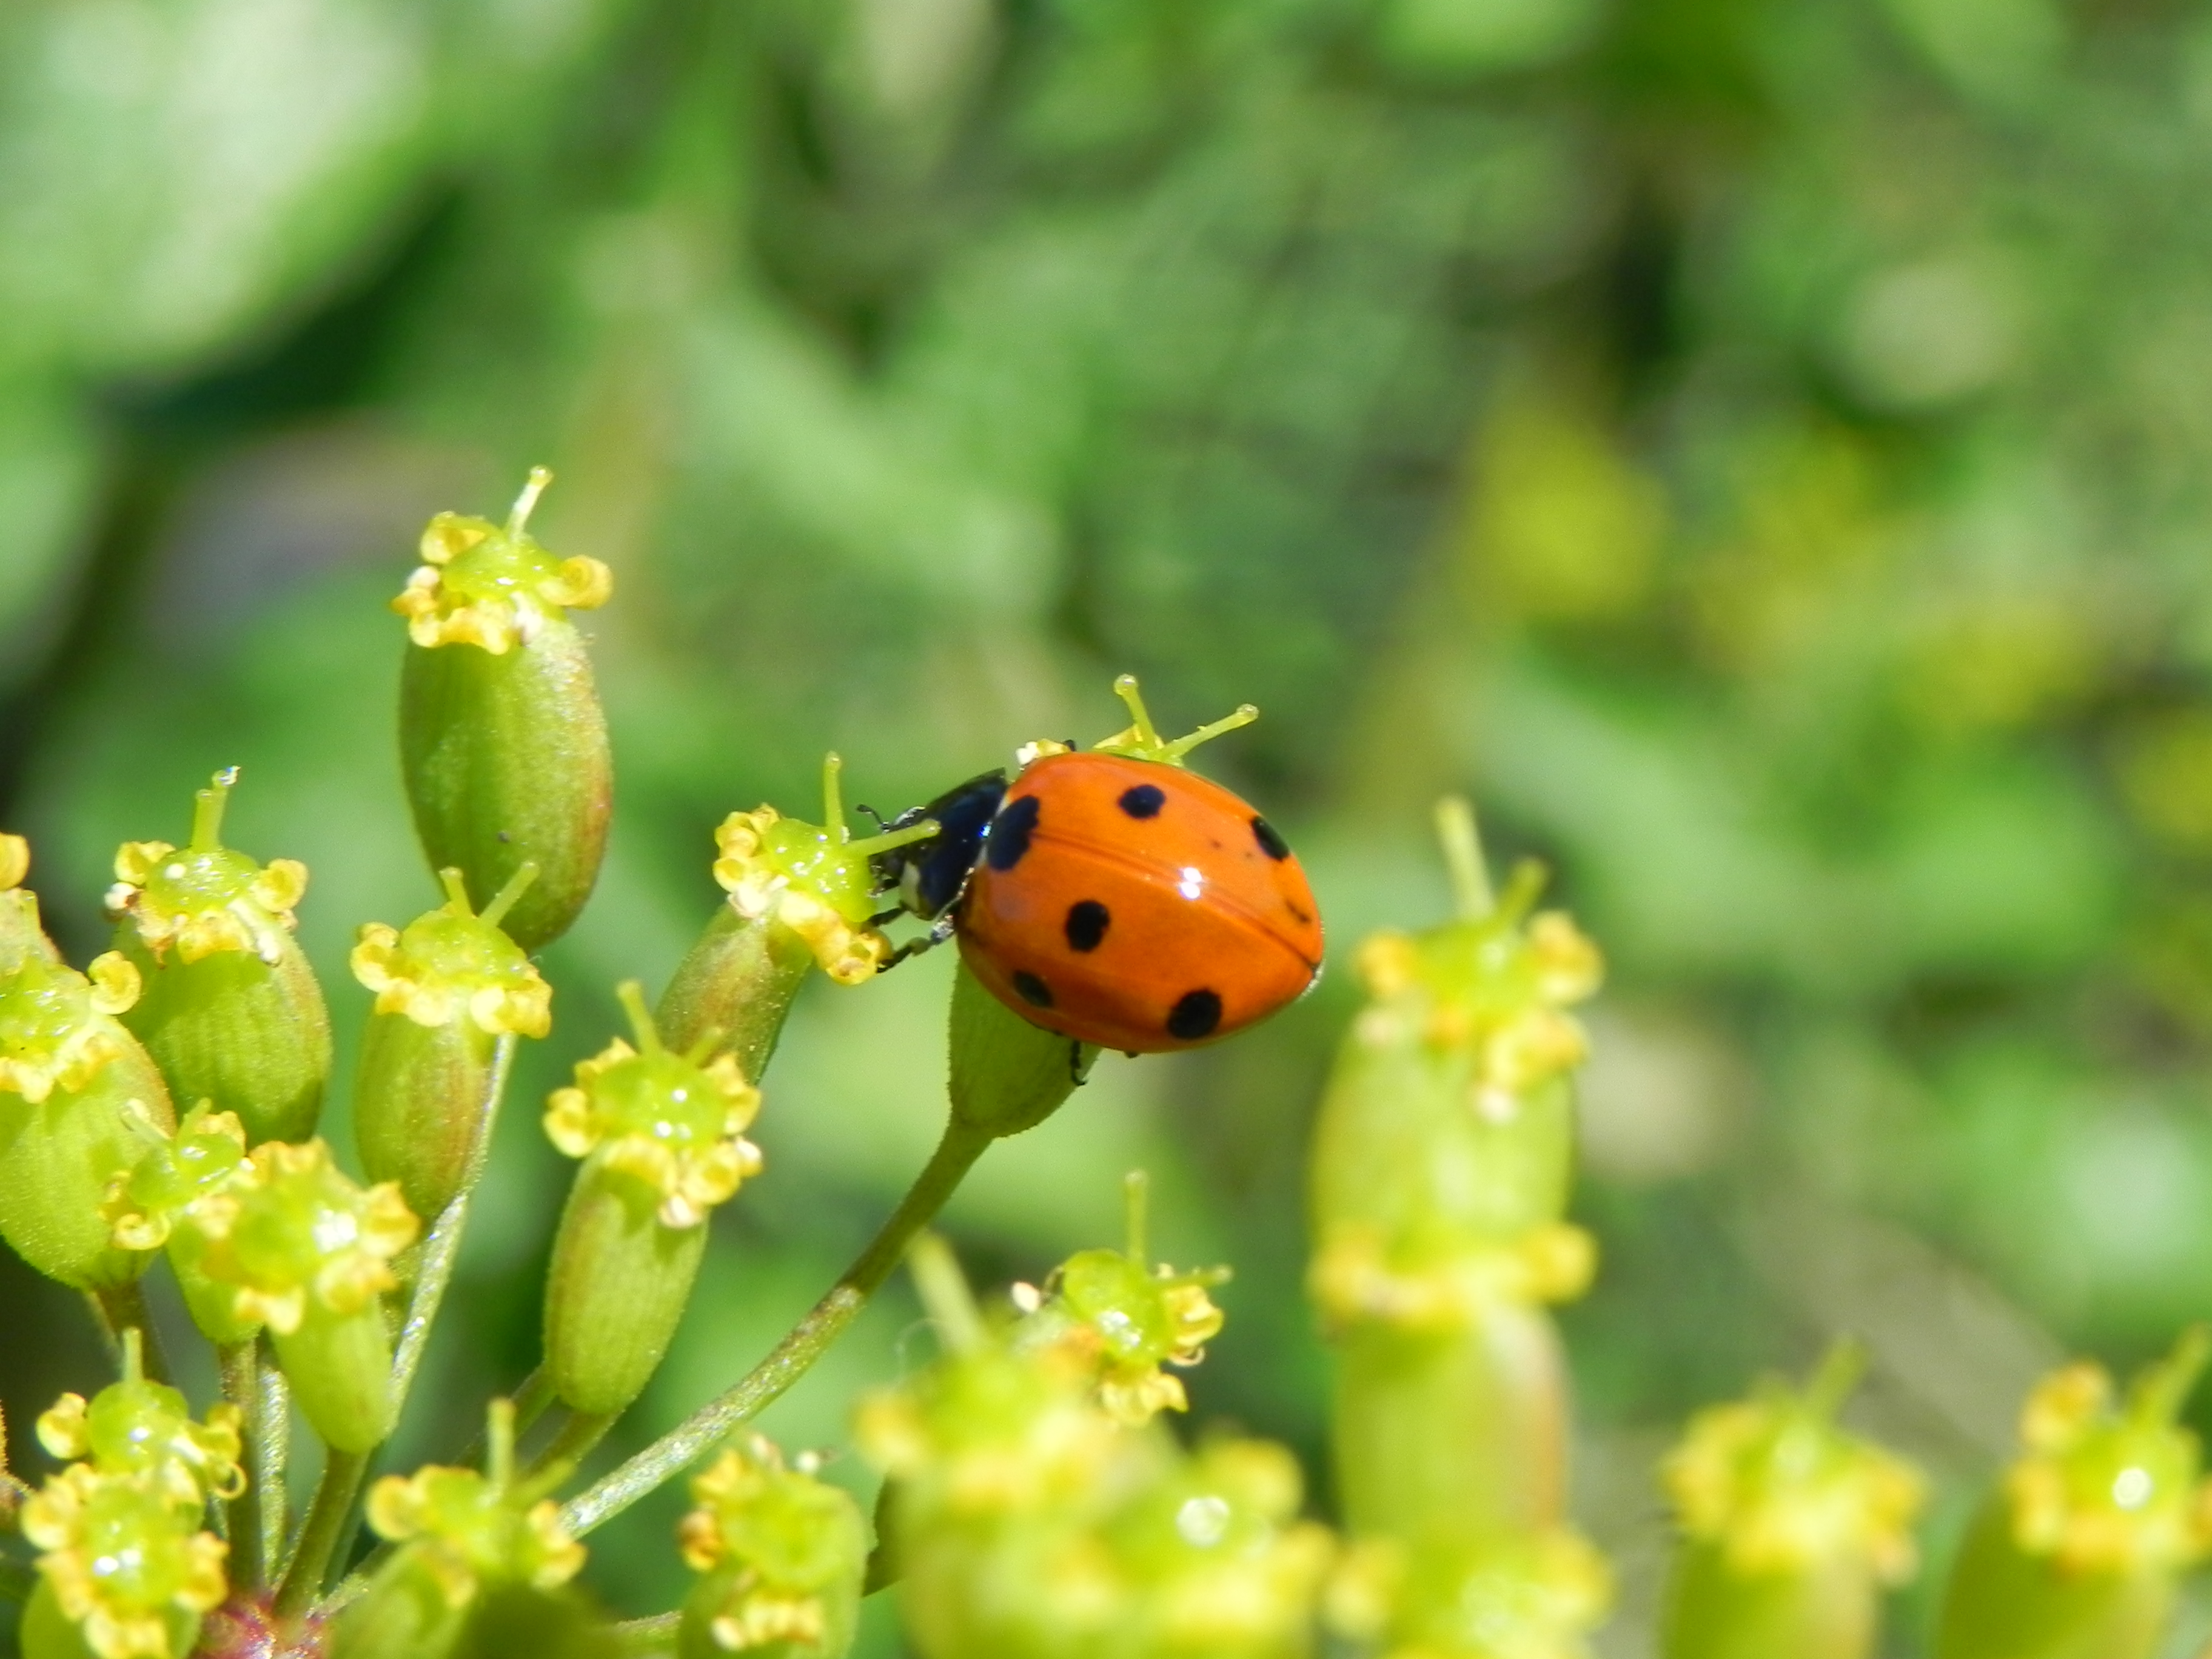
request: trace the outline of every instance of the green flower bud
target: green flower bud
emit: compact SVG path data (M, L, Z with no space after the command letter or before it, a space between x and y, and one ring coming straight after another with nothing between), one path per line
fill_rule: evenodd
M11 974L25 956L36 956L50 962L59 962L60 955L43 929L35 895L21 888L31 865L28 842L22 837L0 832L0 975Z
M686 1564L703 1576L685 1601L678 1646L682 1659L712 1659L735 1651L758 1659L838 1659L850 1648L855 1631L867 1552L866 1528L855 1501L843 1490L817 1479L807 1460L788 1469L774 1444L756 1435L741 1449L732 1448L690 1483L696 1508L684 1519L678 1535Z
M818 965L839 985L865 983L890 957L892 946L870 921L878 908L872 857L937 832L932 820L854 841L844 822L840 783L842 761L834 752L824 758L824 823L818 825L784 817L770 806L731 814L717 830L714 877L729 895L673 977L658 1011L665 1042L684 1047L709 1028L720 1030L747 1077L763 1075L807 966Z
M234 1498L246 1490L246 1475L241 1465L239 1407L223 1401L212 1407L204 1424L195 1422L180 1392L143 1376L140 1332L130 1328L124 1330L125 1376L88 1401L80 1395L66 1392L36 1423L38 1439L58 1459L89 1462L101 1474L131 1476L167 1496L186 1511L196 1512L210 1498Z
M1328 1588L1326 1609L1332 1626L1382 1659L1587 1659L1586 1635L1601 1623L1611 1601L1611 1576L1602 1557L1581 1537L1562 1528L1524 1536L1502 1534L1480 1540L1437 1540L1411 1547L1395 1540L1370 1540L1350 1551ZM1784 1659L1779 1649L1767 1659Z
M2023 1455L1976 1519L1947 1589L1936 1650L1938 1659L2143 1659L2156 1650L2170 1618L2179 1575L2212 1550L2212 1485L2200 1484L2200 1445L2175 1419L2212 1352L2212 1334L2199 1326L2185 1334L2171 1358L2139 1375L2124 1407L2115 1404L2111 1376L2099 1366L2079 1363L2059 1370L2036 1389L2022 1411Z
M333 1659L442 1659L460 1639L470 1613L490 1590L518 1585L548 1592L566 1584L582 1567L586 1552L560 1525L555 1504L516 1483L514 1464L514 1413L511 1401L498 1401L490 1407L486 1471L428 1466L410 1477L386 1476L369 1491L366 1519L379 1535L400 1546L360 1599L346 1608L332 1636Z
M364 1038L355 1109L356 1137L363 1169L372 1180L395 1182L416 1214L439 1215L464 1187L490 1109L495 1052L501 1035L543 1037L550 1029L550 988L520 951L500 929L501 920L536 877L535 866L526 863L482 916L473 915L458 869L442 872L449 902L399 931L380 923L366 924L350 958L353 972L377 999Z
M389 1264L416 1236L419 1224L392 1182L361 1188L334 1166L325 1142L266 1143L254 1149L243 1175L191 1206L190 1223L206 1237L204 1266L210 1278L231 1287L235 1316L266 1324L296 1404L323 1440L339 1451L364 1454L389 1436L396 1411L390 1340L378 1297L398 1283Z
M190 1112L172 1137L143 1115L137 1118L146 1148L137 1164L112 1181L101 1208L117 1247L137 1252L165 1248L191 1317L203 1334L220 1346L250 1341L261 1328L258 1321L238 1316L234 1289L210 1277L204 1263L209 1236L192 1221L195 1206L249 1173L245 1130L234 1114L214 1111L205 1100Z
M1582 1032L1565 1008L1594 991L1601 971L1596 951L1562 915L1528 916L1542 877L1523 866L1501 901L1493 903L1468 809L1447 801L1438 817L1461 902L1458 918L1419 934L1382 933L1363 946L1358 963L1370 997L1342 1047L1323 1102L1312 1155L1315 1254L1308 1284L1342 1358L1333 1435L1346 1518L1356 1534L1469 1536L1556 1527L1564 1520L1567 1419L1565 1368L1555 1329L1536 1304L1579 1296L1595 1271L1595 1246L1586 1232L1562 1220L1571 1177L1573 1110L1567 1075L1583 1054Z
M1675 1568L1666 1626L1665 1652L1673 1659L1763 1659L1784 1653L1795 1659L1862 1659L1875 1650L1881 1586L1905 1582L1916 1565L1911 1526L1923 1498L1923 1483L1908 1465L1839 1428L1832 1419L1858 1370L1856 1352L1841 1346L1804 1393L1771 1384L1749 1401L1703 1412L1664 1465L1663 1474L1686 1540Z
M139 995L140 976L131 963L114 952L98 957L82 975L40 953L25 953L0 978L0 1234L33 1268L76 1289L97 1290L129 1284L151 1260L143 1250L117 1248L101 1209L112 1177L131 1168L147 1150L141 1124L173 1125L174 1114L161 1075L118 1018Z
M27 1615L23 1644L26 1659L52 1659L86 1650L100 1659L185 1659L197 1640L203 1615L222 1601L228 1590L224 1571L226 1547L213 1534L198 1529L199 1505L181 1505L161 1480L135 1474L108 1473L76 1462L53 1477L23 1506L23 1535L42 1552L37 1564L43 1583Z
M420 565L392 607L407 618L410 640L401 679L402 768L418 835L434 868L459 867L474 902L484 906L531 861L540 877L510 913L506 931L526 951L535 951L568 930L589 896L602 861L611 809L611 763L607 732L583 641L567 612L603 605L612 592L608 568L591 558L555 559L526 532L527 518L552 475L536 468L503 528L483 520L441 513L424 531Z
M638 1042L635 1048L620 1039L576 1067L576 1085L553 1093L544 1121L549 1136L566 1155L583 1158L556 1236L547 1291L544 1331L548 1364L558 1396L580 1413L611 1416L632 1403L656 1369L680 1320L707 1241L707 1215L763 1166L759 1151L741 1134L759 1110L760 1097L728 1053L706 1061L717 1034L708 1031L684 1054L664 1048L634 981L619 988Z
M304 1139L313 1132L331 1062L331 1032L322 992L291 931L308 876L303 864L282 858L264 866L220 844L221 818L238 769L222 771L198 797L191 843L181 850L164 842L126 842L118 853L107 908L118 921L115 945L138 969L146 988L126 1021L159 1064L172 1089L185 1099L211 1098L218 1109L235 1113L253 1141Z
M1143 1424L1162 1409L1188 1410L1188 1397L1180 1380L1162 1371L1163 1364L1187 1369L1202 1362L1206 1346L1222 1328L1224 1318L1206 1291L1231 1277L1225 1267L1178 1273L1164 1263L1154 1268L1146 1257L1145 1212L1147 1182L1142 1172L1133 1172L1127 1179L1129 1225L1127 1253L1100 1249L1079 1253L1056 1268L1042 1292L1026 1285L1015 1286L1014 1299L1025 1316L1013 1334L1017 1346L1069 1345L1096 1367L1100 1402L1112 1417L1129 1425Z

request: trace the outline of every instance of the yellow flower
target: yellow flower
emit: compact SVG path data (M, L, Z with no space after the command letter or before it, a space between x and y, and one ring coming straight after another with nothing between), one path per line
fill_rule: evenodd
M223 951L246 952L272 965L282 957L308 879L306 866L295 860L275 859L264 867L248 856L220 845L219 830L228 793L237 780L236 767L216 775L211 787L198 794L191 842L182 849L161 841L124 842L113 864L116 880L106 897L110 916L128 920L158 960L173 945L186 963Z
M311 1301L333 1314L356 1314L398 1282L388 1263L416 1239L420 1225L392 1182L361 1188L337 1169L323 1140L300 1145L269 1141L253 1150L240 1178L194 1206L194 1219L210 1242L204 1264L210 1277L235 1287L235 1313L240 1319L264 1322L284 1336L299 1329Z
M1347 1224L1332 1228L1316 1255L1310 1274L1310 1290L1324 1318L1334 1323L1372 1320L1411 1331L1443 1332L1462 1329L1499 1304L1558 1303L1571 1300L1586 1291L1596 1268L1595 1241L1583 1230L1567 1223L1540 1224L1509 1243L1468 1243L1438 1259L1410 1263L1394 1261L1381 1234L1370 1227Z
M136 1003L142 986L137 969L124 957L111 951L94 959L85 974L32 955L0 979L0 1090L15 1093L33 1104L45 1101L57 1087L70 1094L82 1090L109 1062L126 1052L126 1039L113 1018Z
M228 1592L223 1566L228 1547L209 1532L196 1530L197 1509L185 1510L161 1487L131 1475L103 1474L78 1462L51 1479L21 1509L21 1532L41 1553L38 1565L64 1615L81 1626L86 1643L102 1659L184 1659L198 1633L198 1616L220 1604Z
M1700 1413L1661 1470L1684 1532L1694 1539L1721 1545L1731 1567L1747 1576L1818 1569L1840 1560L1863 1560L1886 1582L1908 1579L1917 1562L1911 1529L1924 1498L1924 1484L1910 1465L1837 1426L1832 1418L1857 1370L1857 1355L1846 1346L1835 1350L1814 1382L1801 1395L1778 1383L1756 1398Z
M561 1525L556 1504L549 1498L521 1505L498 1482L475 1470L428 1466L407 1477L386 1476L373 1486L366 1504L367 1520L380 1537L407 1545L435 1580L450 1607L467 1607L486 1582L525 1584L544 1591L568 1583L582 1567L587 1553Z
M695 1226L763 1166L760 1151L741 1134L758 1114L761 1095L744 1077L733 1055L724 1054L704 1064L660 1047L634 981L620 988L645 1051L619 1038L575 1067L576 1085L553 1091L543 1121L548 1136L562 1152L578 1158L596 1153L606 1166L635 1177L659 1196L659 1219L672 1229Z
M500 930L499 924L511 904L536 876L536 866L525 865L525 872L478 916L472 914L459 869L441 872L448 893L448 903L418 918L403 932L380 922L364 924L350 957L350 967L359 982L374 994L377 1014L400 1014L425 1027L443 1026L465 1017L483 1032L543 1037L550 1029L551 989L520 949Z
M571 610L597 609L612 596L612 572L601 562L583 556L556 560L526 533L527 519L552 475L542 466L533 471L504 528L481 519L443 512L432 520L419 544L422 560L391 608L407 619L410 639L423 649L465 643L501 656L520 642L526 645L544 624Z
M27 842L23 836L0 832L0 890L18 888L27 877L30 865L30 848Z
M40 1445L58 1459L88 1460L103 1474L138 1475L147 1479L186 1510L195 1511L210 1498L232 1499L245 1491L247 1479L240 1462L241 1413L229 1401L212 1406L204 1424L193 1421L183 1396L175 1389L135 1375L137 1350L132 1348L133 1374L99 1392L88 1403L82 1395L66 1392L36 1422Z
M840 984L857 984L872 977L893 949L884 935L867 924L866 860L857 860L858 883L825 860L793 856L827 833L798 821L783 819L773 807L763 805L753 812L732 812L716 830L718 853L712 872L737 913L751 920L773 919L805 939L822 969ZM860 915L854 917L855 895Z
M727 1584L714 1584L709 1630L719 1647L739 1652L775 1641L819 1646L828 1634L832 1617L827 1597L842 1580L856 1588L866 1562L866 1532L859 1511L848 1494L815 1478L809 1468L788 1469L775 1445L755 1435L740 1449L731 1449L690 1483L696 1507L684 1517L678 1534L685 1561L696 1572L729 1569Z

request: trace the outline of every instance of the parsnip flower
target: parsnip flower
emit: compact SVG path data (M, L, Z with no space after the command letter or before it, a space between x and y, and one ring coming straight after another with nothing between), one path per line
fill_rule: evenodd
M695 1227L763 1166L760 1152L741 1133L757 1116L762 1098L726 1053L702 1063L697 1054L680 1055L660 1046L634 983L622 988L643 1050L620 1038L575 1067L576 1084L552 1093L544 1121L548 1136L562 1152L579 1158L597 1153L603 1166L633 1176L658 1195L660 1224L677 1230Z
M1585 1231L1571 1224L1549 1222L1507 1242L1465 1242L1434 1256L1395 1259L1379 1231L1353 1223L1330 1228L1309 1273L1309 1290L1325 1318L1333 1327L1373 1320L1413 1333L1465 1330L1487 1310L1504 1303L1553 1303L1572 1300L1586 1291L1595 1274L1595 1243Z
M1473 1540L1440 1539L1410 1547L1394 1540L1365 1540L1346 1552L1328 1586L1323 1607L1329 1626L1387 1659L1584 1659L1586 1635L1601 1622L1613 1600L1612 1577L1604 1559L1588 1541L1570 1530L1556 1528L1526 1535L1504 1534Z
M300 1146L272 1141L253 1150L245 1178L199 1202L195 1220L210 1242L205 1260L211 1276L234 1286L238 1315L264 1322L281 1336L299 1331L311 1304L331 1314L348 1316L370 1310L378 1293L397 1285L389 1262L415 1240L420 1224L392 1182L361 1188L337 1168L319 1139Z
M237 780L237 768L218 774L212 788L199 794L191 843L181 849L162 841L125 842L114 860L115 883L106 897L110 917L128 921L158 962L173 946L187 964L222 951L247 952L273 966L283 953L307 884L307 870L298 860L277 859L263 866L246 854L221 846L218 836L227 793Z
M852 1497L805 1469L789 1469L774 1444L755 1435L742 1447L730 1449L690 1483L696 1508L685 1516L678 1533L684 1560L706 1577L686 1607L686 1620L703 1622L715 1646L737 1653L780 1642L840 1652L842 1644L831 1639L850 1628L866 1557L866 1531Z
M387 1476L379 1480L369 1493L365 1510L369 1524L382 1538L405 1545L436 1581L448 1607L459 1610L472 1602L485 1584L525 1584L541 1590L556 1589L573 1578L584 1564L586 1551L560 1526L556 1506L550 1498L522 1504L499 1482L476 1470L430 1466L406 1477Z
M130 1170L119 1173L111 1181L101 1211L113 1229L114 1243L120 1248L137 1250L159 1249L173 1237L177 1222L198 1203L234 1179L246 1163L246 1133L235 1114L214 1111L204 1100L184 1118L173 1136L165 1133L141 1108L135 1115L148 1146L146 1155Z
M553 475L543 466L533 471L504 528L478 518L441 512L426 528L419 547L422 561L390 607L407 620L410 640L424 649L465 643L501 656L568 611L596 609L611 598L613 578L607 565L586 556L556 559L526 532L527 519Z
M480 915L473 915L458 869L442 872L449 902L398 930L381 922L364 924L349 959L356 980L376 996L375 1012L403 1015L422 1027L443 1026L465 1018L483 1032L543 1037L550 1028L550 988L521 950L499 929L499 921L536 872L530 871Z
M0 1091L15 1093L33 1104L45 1102L56 1088L72 1093L82 1091L103 1067L124 1053L126 1040L113 1017L133 1006L142 984L137 969L122 956L110 951L94 959L84 975L59 963L28 956L0 981Z
M27 877L30 866L30 849L27 839L20 836L0 832L0 891L19 888Z
M183 1659L194 1644L201 1615L220 1604L226 1595L225 1544L197 1527L198 1510L181 1507L164 1486L134 1475L102 1473L80 1462L63 1470L23 1505L21 1533L42 1552L37 1565L65 1616L81 1626L86 1644L102 1659Z
M184 1398L176 1389L137 1376L136 1343L131 1344L130 1374L96 1394L88 1403L82 1395L66 1392L36 1422L40 1444L58 1459L89 1462L103 1474L138 1476L188 1512L195 1513L210 1498L230 1499L243 1492L247 1480L240 1463L240 1409L227 1401L212 1406L204 1424L194 1421Z
M1231 1277L1225 1267L1176 1273L1170 1266L1148 1264L1145 1241L1146 1182L1141 1171L1127 1178L1129 1238L1126 1252L1100 1249L1080 1252L1054 1269L1042 1296L1030 1286L1016 1287L1017 1304L1027 1316L1016 1331L1017 1346L1065 1342L1097 1367L1100 1402L1117 1421L1140 1425L1163 1409L1188 1411L1188 1397L1180 1380L1162 1370L1163 1364L1188 1369L1202 1361L1206 1345L1221 1330L1224 1317L1206 1292Z
M2139 1377L2124 1409L2116 1403L2111 1377L2100 1367L2078 1363L2057 1371L2033 1390L2022 1413L2023 1455L2006 1478L2013 1540L2023 1553L2049 1558L2067 1573L2172 1571L2202 1560L2212 1549L2212 1484L2200 1484L2197 1440L2173 1420L2212 1348L2212 1340L2201 1327L2185 1334L2174 1354Z
M1711 1408L1694 1419L1684 1440L1662 1468L1682 1530L1692 1540L1716 1546L1733 1572L1747 1578L1863 1563L1881 1583L1898 1583L1911 1577L1917 1560L1911 1528L1925 1497L1924 1484L1908 1464L1836 1425L1834 1413L1856 1371L1856 1357L1840 1348L1803 1394L1774 1384L1751 1401Z

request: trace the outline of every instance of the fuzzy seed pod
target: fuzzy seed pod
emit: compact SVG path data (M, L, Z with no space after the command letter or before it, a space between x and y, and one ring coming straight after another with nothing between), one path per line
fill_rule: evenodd
M126 1285L143 1273L151 1259L144 1248L118 1247L101 1208L112 1177L134 1167L148 1149L147 1124L165 1132L175 1121L167 1090L151 1059L118 1019L140 995L140 975L130 962L114 952L101 956L82 975L40 953L27 952L0 976L0 1235L38 1271L76 1288L91 1290Z
M2056 1372L2033 1392L2021 1415L2024 1453L1976 1518L1947 1588L1936 1647L1937 1659L2145 1659L2157 1650L2170 1619L2181 1573L2212 1552L2212 1483L2201 1483L2198 1440L2175 1420L2212 1352L2212 1334L2200 1326L2185 1334L2172 1356L2138 1376L2124 1406L2115 1402L2111 1376L2100 1367L2079 1363Z
M465 1187L489 1112L495 1048L501 1035L543 1037L550 1029L550 988L517 946L500 929L500 921L537 874L526 863L481 917L471 913L459 870L443 872L449 901L400 931L377 922L364 926L350 961L356 977L377 999L365 1034L355 1105L356 1131L363 1169L373 1181L394 1181L416 1215L435 1217Z
M407 618L410 641L403 668L400 724L403 770L418 836L434 869L460 868L473 902L487 906L527 862L538 866L539 878L509 914L505 930L526 951L535 951L568 929L591 893L603 858L611 807L612 775L607 731L584 642L568 612L604 605L613 586L607 567L590 558L556 559L526 532L527 518L552 475L536 468L505 525L441 513L423 532L421 564L392 607Z
M664 1048L635 981L619 988L638 1045L619 1040L576 1067L576 1085L554 1092L544 1121L549 1136L565 1154L583 1159L563 1213L547 1285L544 1344L558 1396L578 1413L617 1413L637 1398L665 1352L686 1304L706 1241L707 1215L763 1166L758 1149L741 1136L759 1109L760 1097L727 1053L707 1061L714 1032L683 1054Z
M1802 1395L1777 1383L1748 1401L1703 1412L1662 1470L1685 1537L1669 1598L1663 1649L1669 1659L1761 1659L1785 1653L1796 1659L1863 1659L1875 1650L1882 1587L1907 1580L1917 1561L1911 1528L1924 1493L1919 1477L1900 1461L1841 1430L1832 1419L1858 1370L1855 1352L1838 1348Z
M805 1461L789 1469L774 1444L755 1435L741 1448L732 1448L690 1483L696 1508L686 1516L678 1533L684 1559L702 1577L684 1602L678 1644L679 1659L716 1659L733 1652L755 1659L842 1659L854 1638L867 1552L866 1528L856 1503L843 1490L817 1479Z
M1085 1078L1099 1051L1036 1026L1006 1007L974 975L963 960L956 970L950 1015L949 1085L951 1122L957 1128L990 1139L1018 1134L1037 1126L1055 1112Z
M874 855L933 835L938 826L931 820L855 841L845 823L842 803L840 757L831 753L823 765L824 823L817 825L783 817L771 806L730 814L717 829L714 878L729 896L672 978L657 1012L665 1042L685 1048L708 1029L718 1030L746 1076L757 1079L765 1072L792 1001L810 966L818 966L838 985L864 984L890 957L892 946L869 919L881 907L875 895Z
M379 1535L399 1547L359 1600L347 1607L332 1635L331 1659L444 1659L461 1640L471 1615L491 1592L514 1587L550 1593L568 1583L582 1567L586 1552L561 1527L554 1503L515 1481L512 1402L497 1401L490 1406L485 1471L428 1466L410 1477L386 1476L371 1489L366 1503L366 1519Z
M271 1141L254 1149L241 1176L192 1206L189 1220L207 1239L203 1264L209 1277L232 1289L234 1314L241 1321L265 1322L297 1405L323 1440L341 1452L366 1453L389 1436L397 1407L391 1380L392 1352L379 1296L398 1284L389 1264L416 1237L420 1225L391 1182L362 1189L337 1169L324 1142L295 1146Z
M298 861L278 858L265 866L221 845L218 835L228 793L238 777L234 767L198 793L190 845L179 849L164 842L126 842L118 852L107 909L118 923L114 944L139 969L146 989L126 1018L182 1099L210 1098L218 1109L236 1114L252 1141L307 1139L313 1131L331 1064L331 1025L320 988L292 932L308 873Z

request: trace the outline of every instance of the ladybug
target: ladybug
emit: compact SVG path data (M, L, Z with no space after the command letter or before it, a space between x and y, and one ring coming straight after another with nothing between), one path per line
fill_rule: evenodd
M1004 1004L1036 1025L1078 1041L1134 1054L1188 1048L1225 1036L1269 1015L1304 993L1320 972L1323 934L1312 891L1288 845L1261 814L1231 791L1182 769L1180 757L1200 741L1257 717L1249 707L1182 740L1164 743L1153 730L1130 676L1115 684L1136 719L1130 730L1087 752L1054 743L1031 746L1017 776L987 772L900 816L892 829L934 819L938 835L877 856L882 889L897 891L900 909L933 921L930 935L902 951L902 957L953 936L970 971Z

